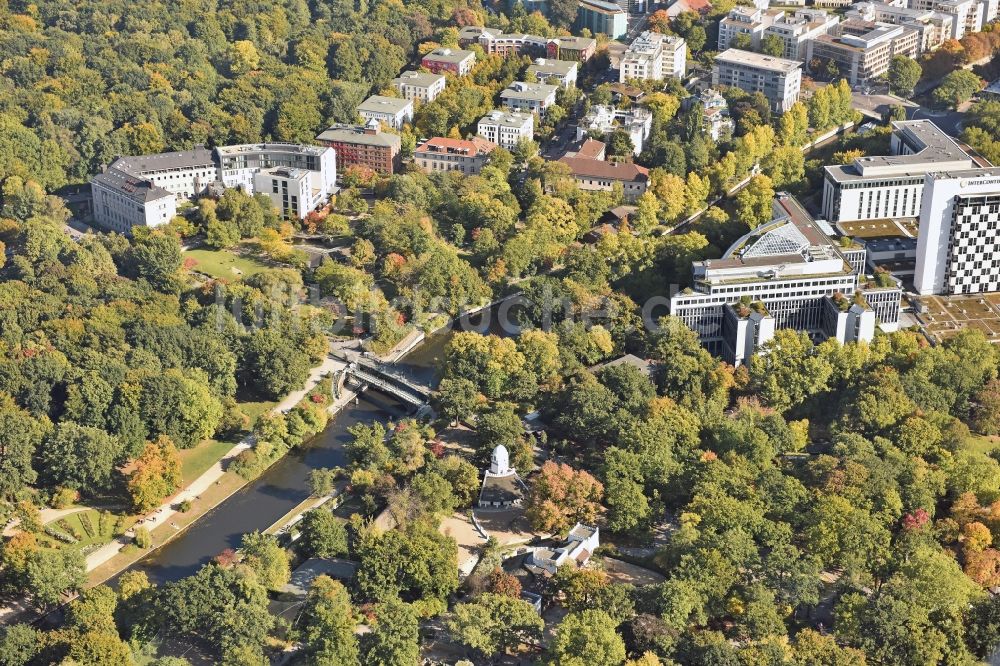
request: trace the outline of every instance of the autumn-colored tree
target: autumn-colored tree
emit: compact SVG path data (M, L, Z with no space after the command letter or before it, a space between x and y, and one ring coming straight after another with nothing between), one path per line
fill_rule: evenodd
M978 552L968 552L965 557L964 572L975 582L985 587L994 587L1000 584L1000 551L991 547Z
M575 470L567 464L547 461L542 467L532 482L528 500L527 515L534 529L551 533L566 532L577 522L589 523L594 521L600 509L600 501L603 495L603 485L587 472L582 470Z
M136 511L143 512L150 510L175 491L181 482L180 463L175 446L168 437L162 435L154 442L147 442L144 451L135 462L135 468L128 478L128 489Z
M489 579L489 588L495 594L507 596L514 598L520 598L522 590L522 586L519 579L498 567L491 572Z
M980 553L992 544L992 535L988 527L980 522L976 521L965 524L962 529L962 540L965 553Z

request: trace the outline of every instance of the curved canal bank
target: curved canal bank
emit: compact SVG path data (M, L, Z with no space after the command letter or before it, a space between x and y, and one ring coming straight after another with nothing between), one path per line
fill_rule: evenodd
M312 470L346 465L345 445L350 439L349 428L359 423L384 422L405 415L405 407L391 398L375 392L368 392L332 416L327 429L304 446L292 452L274 464L259 477L234 494L162 546L134 564L131 568L144 571L153 583L163 583L189 576L225 549L238 547L243 534L257 530L265 530L309 497L308 476ZM450 332L431 335L396 364L398 369L409 374L422 383L432 382Z

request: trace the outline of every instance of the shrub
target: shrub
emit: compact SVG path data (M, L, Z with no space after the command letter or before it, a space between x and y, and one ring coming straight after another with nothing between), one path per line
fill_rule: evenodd
M136 546L141 549L148 549L152 544L152 539L148 529L140 526L135 528L133 541Z

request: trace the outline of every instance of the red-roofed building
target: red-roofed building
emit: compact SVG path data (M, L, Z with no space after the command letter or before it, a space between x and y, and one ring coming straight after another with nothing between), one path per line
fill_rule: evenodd
M456 171L470 175L477 175L488 161L490 154L497 146L491 142L477 136L468 140L454 139L443 137L433 137L414 150L414 162L427 173L446 171Z
M604 160L606 156L606 144L593 138L587 138L583 143L578 151L569 157L574 157L598 160Z
M570 167L571 174L582 190L599 190L612 191L616 183L621 183L625 200L630 201L636 201L646 190L649 178L648 169L631 163L611 163L597 159L578 156L564 156L558 161Z
M672 19L684 12L692 12L700 14L706 14L711 8L710 0L678 0L668 8L667 13Z

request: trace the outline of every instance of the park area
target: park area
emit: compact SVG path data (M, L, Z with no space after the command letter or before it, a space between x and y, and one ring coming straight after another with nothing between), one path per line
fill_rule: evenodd
M262 271L268 268L267 265L251 257L246 257L227 250L213 250L205 248L199 248L183 252L185 268L215 278L220 278L230 280L237 280Z
M1000 294L981 294L983 295L942 297L936 296L921 297L917 316L923 325L926 332L935 342L939 342L965 329L974 329L982 331L991 342L1000 342Z

